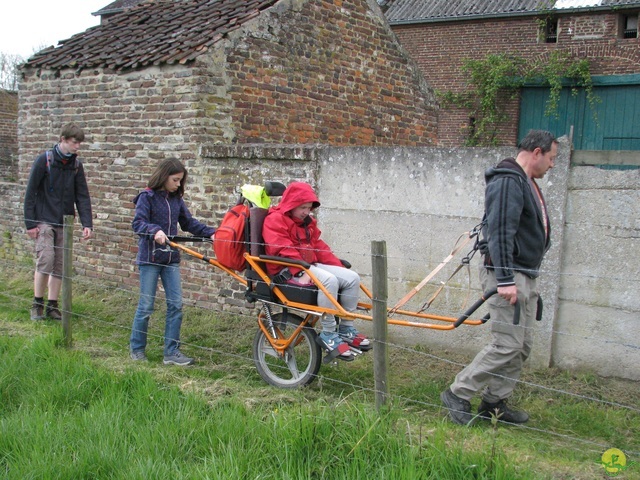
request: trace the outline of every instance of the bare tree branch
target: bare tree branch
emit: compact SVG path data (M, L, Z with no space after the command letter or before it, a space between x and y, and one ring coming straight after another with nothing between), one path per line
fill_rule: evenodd
M19 66L26 60L19 55L7 54L0 51L0 88L11 91L17 91L20 72L19 71Z

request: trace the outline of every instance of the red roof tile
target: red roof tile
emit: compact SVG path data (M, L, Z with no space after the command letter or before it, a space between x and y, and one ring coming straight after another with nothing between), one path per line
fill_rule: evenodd
M152 0L117 14L106 23L89 29L68 39L60 41L58 46L42 50L30 58L22 68L47 68L51 69L103 67L118 70L141 68L145 66L188 62L205 53L209 47L221 39L229 32L236 29L279 1L277 0Z

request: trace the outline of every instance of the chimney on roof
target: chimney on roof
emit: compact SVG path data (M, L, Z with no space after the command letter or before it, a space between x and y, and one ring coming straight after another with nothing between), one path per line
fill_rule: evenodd
M93 12L92 15L96 16L100 16L100 22L102 25L108 22L110 18L126 10L136 6L146 0L115 0L115 1L102 8L96 12Z

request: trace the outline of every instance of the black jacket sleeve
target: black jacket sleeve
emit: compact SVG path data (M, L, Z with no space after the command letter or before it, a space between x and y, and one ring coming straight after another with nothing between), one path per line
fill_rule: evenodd
M36 198L40 189L40 187L46 176L46 154L44 153L38 156L32 165L27 185L24 201L24 218L26 229L29 230L37 227L38 223L36 209Z

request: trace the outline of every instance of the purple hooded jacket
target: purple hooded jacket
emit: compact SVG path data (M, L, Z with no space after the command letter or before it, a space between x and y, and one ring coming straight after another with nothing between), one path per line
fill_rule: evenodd
M136 259L136 265L153 264L169 265L180 262L180 252L172 249L165 245L160 245L154 241L154 235L161 230L168 236L178 235L178 224L182 230L199 237L209 237L215 233L215 229L207 226L192 217L182 197L170 194L164 190L154 190L147 188L136 196L133 201L135 205L135 214L132 224L134 232L139 235L138 246L138 253Z

